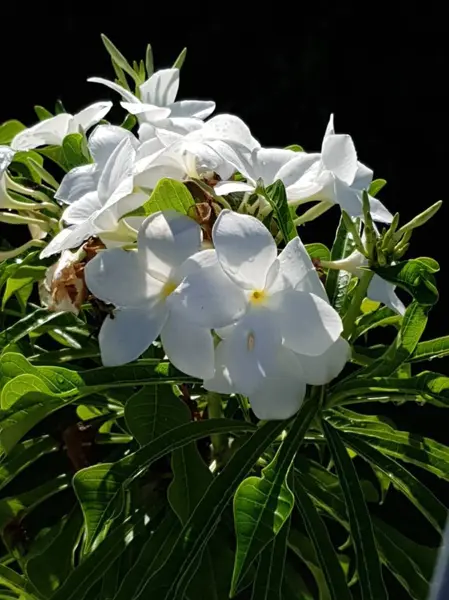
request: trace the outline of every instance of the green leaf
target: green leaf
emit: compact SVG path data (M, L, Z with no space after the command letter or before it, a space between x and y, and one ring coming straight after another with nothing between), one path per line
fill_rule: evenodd
M138 442L142 446L152 441L160 435L188 421L189 412L186 405L183 405L174 395L170 387L155 385L150 387L144 387L130 398L126 404L125 409L125 418L128 428L133 436Z
M25 177L41 185L42 178L37 168L37 171L33 163L37 163L42 169L43 165L43 157L35 151L31 150L26 151L19 151L15 153L11 165L11 169L16 171Z
M35 593L30 582L27 581L26 578L20 575L15 571L7 566L0 564L0 584L13 591L19 594L19 600L39 600L41 597Z
M75 550L78 544L81 535L83 519L80 510L76 509L69 515L60 532L44 550L43 552L33 557L27 562L26 569L27 575L31 581L42 594L46 598L50 597L64 582L74 569Z
M31 167L37 174L41 180L48 184L54 190L58 190L59 184L56 180L43 166L39 161L35 160L31 155L28 159L28 163Z
M128 114L123 121L120 126L122 128L131 131L137 123L137 119L134 115Z
M434 305L438 299L438 292L436 287L432 269L426 262L421 259L411 259L406 261L402 261L393 266L377 267L371 269L382 278L394 284L408 292L419 303L425 305Z
M148 201L143 206L143 211L146 216L162 210L175 210L180 213L188 215L190 210L195 204L195 202L188 188L181 182L166 178L162 178L155 187Z
M326 280L326 291L332 305L339 313L343 308L352 274L342 270L329 269ZM341 217L337 230L335 239L331 251L331 261L339 260L347 257L354 249L354 245L349 235L342 218Z
M368 192L371 196L375 197L386 184L388 182L384 179L377 179L372 181L369 187Z
M12 140L18 133L26 128L20 121L16 120L10 120L3 123L0 127L0 144L4 145L9 144Z
M301 576L296 568L295 568L287 561L284 568L284 573L283 596L284 600L317 600L316 597L313 597L304 580ZM318 600L326 600L321 598Z
M179 55L173 65L173 68L181 69L184 63L187 53L187 48L184 48Z
M430 490L408 471L398 463L392 459L386 456L353 434L344 433L342 436L345 443L354 451L371 464L375 465L380 470L389 477L394 487L405 495L436 529L440 533L444 528L447 516L447 509L434 495Z
M65 171L67 172L69 169L65 161L65 156L62 147L63 146L51 145L43 148L40 148L36 150L39 154L49 159L56 164Z
M285 522L278 534L264 549L261 553L252 592L251 600L282 600L282 586L287 546L287 541L290 528L290 519Z
M101 34L102 41L111 58L113 62L129 75L130 75L138 86L141 82L137 73L133 70L131 66L125 57L109 39L105 34Z
M416 347L410 359L413 362L418 362L428 360L432 360L435 358L442 358L449 355L449 336L444 336L436 339L420 342Z
M44 455L57 451L60 445L57 441L49 436L43 436L43 437L27 440L16 446L9 455L8 458L0 463L0 490L9 483L26 468Z
M413 302L407 308L402 320L401 327L396 338L384 354L377 359L370 365L361 371L357 373L357 377L388 376L394 373L404 362L408 360L414 351L425 329L427 322L427 315L429 311L429 307Z
M44 107L39 105L35 105L34 108L36 114L40 122L45 120L53 117L53 114Z
M85 137L80 133L73 133L66 136L63 141L62 146L65 159L65 163L70 170L76 167L85 165L90 163Z
M304 535L297 529L291 528L288 544L289 549L305 564L312 574L315 580L316 585L318 589L319 600L331 600L331 598L324 574L319 564L314 547L310 539L305 535Z
M356 321L356 328L353 337L354 340L365 334L372 329L379 327L393 326L397 327L402 320L402 316L396 313L386 306L384 306L363 315Z
M21 289L33 283L42 279L45 275L46 267L42 266L37 266L23 265L17 269L13 277L8 278L2 301L2 308L4 308L6 303L13 294L17 294Z
M293 152L304 152L304 148L301 146L297 144L292 144L288 146L284 149L295 151Z
M335 465L345 500L351 534L355 549L357 569L360 583L360 587L363 600L380 600L388 597L382 577L381 567L369 512L364 499L355 467L337 431L323 420L323 427Z
M14 344L27 335L38 328L61 316L60 313L50 312L44 308L39 308L27 315L23 318L17 321L8 328L0 332L0 348L2 348L8 344Z
M326 577L326 581L330 597L334 600L352 600L345 576L326 527L318 512L303 486L301 484L299 478L296 478L294 488L296 501L296 505L302 516L308 533L313 543L318 560L322 570Z
M265 197L270 204L273 210L275 218L283 238L286 244L297 236L297 232L288 203L284 184L279 180L267 188Z
M170 430L160 436L136 452L114 463L102 463L78 472L74 477L73 485L83 510L86 530L85 554L95 547L103 540L114 521L121 513L123 506L125 488L130 484L135 477L151 464L168 453L184 446L191 442L216 432L225 433L237 431L251 431L255 427L248 423L223 419L210 420L185 424Z
M193 575L191 566L195 564L204 549L229 501L233 496L240 482L252 468L254 464L264 451L280 433L285 426L285 422L278 422L272 421L265 424L256 431L233 455L218 477L213 480L206 493L198 504L184 527L167 560L142 589L142 594L154 595L158 600L179 600L182 596L187 585ZM194 424L200 426L201 422Z
M154 64L152 48L150 44L148 44L146 49L145 62L146 70L147 74L147 78L150 78L151 76L154 72Z
M330 261L330 252L328 248L324 244L318 243L312 243L310 244L306 244L305 247L309 255L313 259L317 259L321 261Z

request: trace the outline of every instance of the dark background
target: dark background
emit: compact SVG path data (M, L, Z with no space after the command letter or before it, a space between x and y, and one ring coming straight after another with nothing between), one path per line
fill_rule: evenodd
M446 202L436 218L414 235L408 256L434 256L444 268L438 277L441 298L431 313L426 338L449 334L448 301L447 227L449 222L448 181L449 169L447 152L449 95L447 86L449 29L446 17L428 2L414 10L410 5L391 3L391 10L381 10L374 2L345 5L319 2L288 5L277 1L253 11L243 5L237 10L230 5L189 3L182 8L167 2L164 8L153 3L123 4L116 10L99 3L53 7L43 1L18 15L19 5L8 3L2 10L1 46L2 94L0 121L16 118L31 126L36 120L32 107L37 103L51 109L59 97L69 112L76 112L89 103L109 98L117 104L118 96L104 87L86 81L91 75L113 79L113 71L99 35L105 32L129 60L143 58L147 41L153 45L156 68L170 67L184 46L188 46L188 58L182 70L180 97L216 100L217 112L232 112L241 117L264 146L283 146L297 142L309 151L318 151L330 113L335 113L336 131L353 135L360 160L389 182L379 196L392 212L400 211L402 223L441 198ZM449 421L446 411L430 407L407 406L386 408L399 426L449 444ZM385 508L393 522L405 521L407 532L423 543L436 544L437 539L415 509L393 492ZM302 229L304 242L321 241L331 244L338 212ZM429 476L428 481L444 502L449 503L448 488ZM431 363L429 368L449 374L448 360ZM18 228L9 228L4 234L12 241L20 235ZM116 107L110 116L119 123L124 113ZM13 23L20 17L20 34Z

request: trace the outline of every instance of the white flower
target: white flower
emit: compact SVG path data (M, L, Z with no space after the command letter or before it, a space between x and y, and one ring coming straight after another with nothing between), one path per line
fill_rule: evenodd
M80 263L78 255L69 251L64 251L57 262L47 269L45 278L40 288L40 296L42 304L51 311L60 312L58 311L71 312L77 315L82 304L87 298L87 291L83 275L83 265Z
M343 325L338 314L328 303L324 290L306 250L298 238L290 241L278 258L276 245L270 233L261 222L254 218L224 210L220 214L214 226L212 234L215 250L204 250L187 261L197 266L197 270L189 268L189 275L170 297L169 302L174 312L200 326L216 329L222 339L217 350L219 358L226 367L232 388L251 397L277 367L279 353L286 349L309 356L321 356L339 338Z
M146 201L147 195L140 192L133 193L134 187L133 172L136 156L136 152L132 139L127 135L116 145L117 140L108 138L100 133L97 141L102 141L95 150L96 143L91 142L91 151L98 163L75 169L65 177L58 192L58 197L72 203L64 212L62 218L70 226L60 232L41 253L41 259L66 249L77 247L90 236L96 235L104 240L110 238L114 240L133 241L136 233L128 229L125 223L119 221L122 216L140 206ZM112 144L116 148L108 155Z
M156 71L149 79L139 86L141 99L116 83L97 77L91 78L87 81L103 84L119 93L124 100L121 104L123 108L132 114L137 115L140 124L148 124L146 138L153 137L154 131L152 125L185 133L201 126L201 121L211 114L215 108L215 103L211 101L195 101L189 100L175 101L179 86L179 69L174 68Z
M85 268L86 283L90 291L98 298L117 307L112 318L107 317L102 327L99 338L103 364L110 366L125 364L138 358L160 334L166 354L174 365L187 374L202 378L210 378L214 371L213 337L210 330L172 312L168 300L183 280L189 268L187 259L199 250L201 245L201 228L191 219L174 211L165 211L153 214L144 221L138 236L138 251L128 251L113 249L99 253Z
M322 143L321 154L308 154L300 153L284 167L278 175L288 190L287 194L289 203L293 205L312 200L326 201L332 204L339 204L351 217L359 217L363 215L362 204L362 192L368 188L372 180L373 172L357 160L357 155L353 141L349 135L335 134L332 115ZM374 220L387 223L391 222L393 217L380 201L370 196L369 198L371 214Z
M18 133L11 142L11 146L14 150L26 151L44 145L61 145L64 137L72 133L77 133L82 129L86 131L101 120L108 113L112 106L112 102L100 102L91 105L74 115L63 113L40 122L33 126Z
M395 292L396 286L389 282L383 279L379 275L374 274L367 291L367 298L377 302L383 303L387 307L401 315L405 313L406 308ZM340 260L329 262L323 261L323 266L347 271L359 278L363 275L364 271L361 267L368 267L369 261L358 251L356 250L346 258Z
M0 209L4 209L15 208L17 202L8 195L6 184L6 175L7 169L13 159L15 152L14 150L7 146L0 146Z

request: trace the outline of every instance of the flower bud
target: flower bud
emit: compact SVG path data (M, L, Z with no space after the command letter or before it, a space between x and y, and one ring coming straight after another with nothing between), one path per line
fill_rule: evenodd
M46 272L46 276L40 288L40 296L42 304L48 308L48 310L58 312L58 311L71 312L77 315L82 305L87 298L88 293L84 278L84 263L80 261L79 251L76 254L66 249L62 254L58 262L49 267Z

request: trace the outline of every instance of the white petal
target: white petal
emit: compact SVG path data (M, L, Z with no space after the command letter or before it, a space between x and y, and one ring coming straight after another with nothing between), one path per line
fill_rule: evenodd
M167 317L167 311L164 304L158 304L149 311L147 307L135 308L125 308L116 310L112 319L109 315L105 320L100 331L99 339L102 361L104 366L119 366L134 361L153 343L160 333Z
M89 137L88 144L89 149L94 161L99 167L102 170L110 157L119 144L125 139L129 139L135 149L138 147L138 142L134 135L121 127L110 125L98 125Z
M69 114L63 113L38 123L32 127L19 132L14 138L11 143L11 147L15 150L26 151L44 145L61 145L64 138L68 131L70 122L74 118Z
M280 168L277 174L277 177L282 180L285 186L287 187L300 181L309 171L312 167L316 167L313 172L316 176L318 173L318 165L320 162L320 154L314 153L299 152L294 154L292 158Z
M314 385L324 385L328 383L338 376L350 358L351 352L350 346L347 341L340 337L337 341L333 344L322 354L318 356L297 355L300 360L304 375L304 380L307 384Z
M334 116L335 115L331 114L330 117L327 127L326 126L325 137L326 137L330 135L335 135L334 120Z
M154 160L160 153L164 149L163 145L158 138L153 138L144 142L137 148L136 161L140 161L144 159L148 159L152 158Z
M131 114L136 115L143 115L146 121L150 122L150 123L159 121L166 118L170 116L170 109L153 105L154 104L140 103L120 102L121 106Z
M214 346L212 334L209 329L201 328L171 314L170 314L161 332L161 340L165 351L169 359L177 369L191 376L203 379L208 379L212 377L214 373Z
M160 276L169 277L174 269L180 267L185 260L200 250L201 240L201 230L198 224L190 218L175 211L170 210L151 214L144 222L138 234L138 241L139 253L145 262L146 268Z
M291 150L286 149L268 148L260 148L257 153L257 159L258 177L262 178L265 184L268 185L273 183L280 178L279 173L280 170L284 165L297 156L297 153Z
M181 101L178 101L170 105L171 115L173 117L193 117L199 119L206 119L216 108L215 102L211 101L200 101L185 100Z
M97 77L93 77L88 79L88 83L89 82L99 83L106 86L111 89L119 93L125 101L139 103L139 99L133 94L129 91L114 82L109 81L105 79Z
M298 411L303 401L306 390L306 385L302 368L297 356L291 351L282 346L277 353L276 360L259 388L249 396L252 409L258 419L265 420L283 420L291 417Z
M164 164L166 160L162 159L157 159L157 163L163 163L161 164L154 164L152 160L149 167L138 163L136 165L136 173L134 179L134 184L139 187L151 189L154 189L161 178L168 178L181 181L185 178L185 170L181 165L174 161L170 164Z
M285 346L298 353L313 356L319 355L326 351L339 337L343 329L341 319L337 312L323 299L313 294L294 290L286 290L280 293L281 300L277 314L279 319Z
M113 106L112 102L108 101L104 102L100 102L93 104L82 110L74 116L74 121L78 130L79 126L85 131L93 126L103 119Z
M156 304L160 302L163 283L153 278L143 269L137 253L133 250L129 252L117 248L99 252L95 258L87 263L84 271L87 287L98 298L119 307L135 307L144 305L149 310Z
M373 171L366 166L359 162L358 161L358 166L355 178L352 184L352 187L359 190L364 190L364 189L368 190L373 178Z
M331 171L342 181L349 185L354 181L358 166L356 150L352 138L348 135L339 134L325 137L323 141L322 152L322 160L325 168Z
M69 204L77 201L87 194L96 191L99 177L99 173L95 164L88 164L73 169L64 176L58 189L55 194L55 198Z
M133 189L133 166L136 153L129 139L124 138L116 148L107 162L101 174L98 185L98 194L101 202L105 204L119 198L131 193Z
M202 128L203 127L203 123L200 119L187 117L172 117L156 122L155 121L155 126L164 128L164 129L179 133L179 134L184 135L193 132Z
M226 345L220 342L215 351L215 372L211 378L204 380L203 386L206 390L224 394L230 394L236 391L233 387L225 361L225 354L223 351L223 347L226 351Z
M353 218L361 217L363 215L362 194L361 192L349 186L345 183L337 178L334 178L334 196L333 200Z
M15 154L14 150L7 146L0 146L0 179L2 178L13 158Z
M199 139L208 140L220 140L241 146L250 151L260 147L259 142L253 138L249 129L243 121L234 115L224 114L218 115L207 121L198 133Z
M244 182L238 181L221 181L215 185L214 189L215 193L219 196L223 196L231 193L240 192L254 192L255 188L254 186Z
M225 273L238 285L250 289L264 289L267 275L270 267L276 258L277 252L276 244L267 228L257 219L251 216L243 215L223 209L214 225L212 235L218 259Z
M223 354L222 359L227 369L233 388L238 392L249 395L259 388L268 371L272 369L281 342L279 330L270 311L262 308L250 311L235 325L230 329L226 338L221 341Z
M377 199L369 195L370 212L373 220L384 223L388 224L392 222L393 216L389 210Z
M174 102L179 88L179 69L175 68L165 69L155 72L147 81L140 85L141 98L143 102L162 107L168 106Z
M95 229L91 220L87 220L79 225L75 225L64 229L55 236L44 250L40 254L41 259L46 258L63 250L79 247L87 238L94 234Z
M190 257L181 267L185 278L167 300L172 311L181 316L186 320L203 327L214 329L223 327L233 323L242 316L246 309L246 299L241 289L237 286L225 275L218 262L215 250L204 250Z
M98 198L98 193L95 191L85 194L83 197L69 205L63 213L62 218L65 222L71 225L79 225L90 219L96 211L97 211L101 208L101 204Z
M98 211L94 219L94 223L97 229L102 232L115 231L119 226L119 219L126 214L131 212L140 207L148 200L148 194L142 192L138 192L121 196L115 196L105 205ZM125 239L129 239L128 231L124 230L126 234L125 238L118 231L118 239Z
M375 273L370 283L367 293L367 297L372 300L382 303L402 316L405 312L406 308L395 292L395 286L389 282L385 281Z

